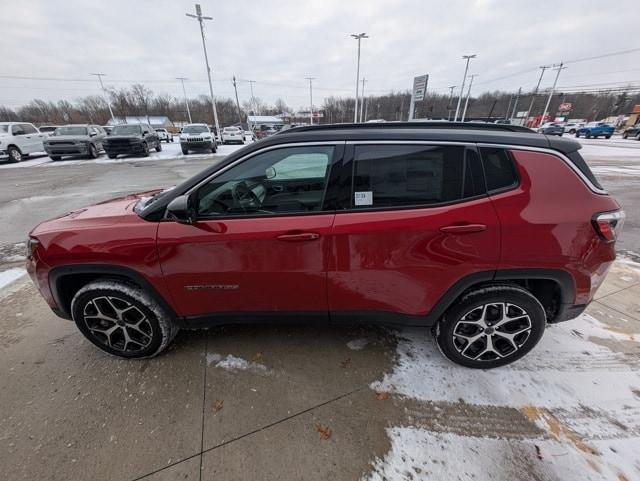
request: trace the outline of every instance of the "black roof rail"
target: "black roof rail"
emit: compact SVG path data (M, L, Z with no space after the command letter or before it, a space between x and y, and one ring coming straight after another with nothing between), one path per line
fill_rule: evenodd
M433 122L383 122L361 123L323 124L296 127L279 132L279 134L285 134L303 132L337 130L385 129L438 129L467 130L484 130L508 132L529 133L535 133L529 128L516 125L470 122L431 121Z

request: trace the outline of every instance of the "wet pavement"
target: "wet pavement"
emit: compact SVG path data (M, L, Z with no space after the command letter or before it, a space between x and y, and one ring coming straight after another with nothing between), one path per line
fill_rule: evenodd
M0 183L0 221L11 227L0 232L0 478L11 480L325 480L418 480L628 480L640 479L640 275L634 234L586 313L576 320L549 327L539 345L520 361L501 369L482 371L463 369L443 359L428 332L418 329L393 330L363 325L336 326L272 325L222 327L205 331L182 331L166 353L152 360L125 361L103 354L81 336L73 324L53 316L26 275L2 277L2 273L22 268L22 240L29 223L114 195L174 183L216 160L212 157L163 159L150 161L7 169ZM625 172L597 174L608 189L627 189L632 181ZM632 202L636 193L624 191L621 202Z

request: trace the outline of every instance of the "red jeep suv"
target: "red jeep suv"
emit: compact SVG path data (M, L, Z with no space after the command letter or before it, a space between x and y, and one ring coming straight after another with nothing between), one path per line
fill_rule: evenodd
M614 242L625 217L618 204L602 188L579 153L580 144L572 140L542 136L522 127L488 124L430 123L373 124L312 126L291 129L247 146L172 189L123 197L82 209L40 224L30 234L28 268L42 295L58 316L73 320L87 339L106 352L127 358L152 357L166 348L179 329L271 320L371 321L431 328L443 354L456 363L477 369L506 365L527 353L539 342L546 325L577 317L590 302L615 258Z

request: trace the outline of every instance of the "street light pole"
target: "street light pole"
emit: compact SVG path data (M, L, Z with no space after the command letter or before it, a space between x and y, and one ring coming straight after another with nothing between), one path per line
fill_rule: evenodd
M463 111L461 119L462 122L464 122L466 115L467 110L470 97L470 92L472 87L473 81L476 76L479 76L476 74L472 74L470 77L470 81Z
M220 136L220 131L218 118L211 78L211 71L208 60L203 24L203 20L212 20L212 17L204 16L203 17L200 4L195 4L196 14L186 13L186 16L197 19L199 23L201 34L208 79L209 88L214 119L216 130L216 134Z
M182 85L183 94L188 116L189 122L190 123L192 123L192 119L191 117L189 105L186 93L184 82L188 78L180 77L176 78L176 79L181 81Z
M360 68L361 46L361 40L364 38L369 38L366 33L362 33L358 34L351 34L351 36L358 41L357 56L357 65L356 88L355 100L354 113L354 123L358 123L358 109L359 87L359 81L360 83L359 74Z
M552 97L555 92L555 88L556 88L560 73L562 70L568 67L564 67L561 61L560 64L554 65L552 69L557 70L557 73L551 90L541 119L541 124L543 123L547 113Z
M465 55L461 57L466 60L466 64L463 79L462 85L461 86L460 95L458 99L457 106L454 118L454 122L457 121L459 112L460 111L461 101L464 94L464 89L466 81L466 77L468 72L469 63L470 59L474 58L478 55L475 54L471 55Z
M519 87L514 103L513 109L511 114L510 121L513 121L514 117L515 117L516 113L517 106L519 101L522 89L523 88Z
M450 95L447 106L448 114L448 121L452 120L450 118L452 111L451 107L451 103L453 98L453 90L454 90L456 86L451 86L449 87L450 91Z
M105 88L103 84L102 77L106 74L100 73L90 73L90 75L96 76L99 78L99 82L106 102L109 110L112 122L115 122L115 118L109 101L107 95Z
M312 85L312 81L316 78L312 77L306 77L305 79L309 80L309 84L310 102L310 112L309 116L310 120L310 125L313 125L313 106Z
M361 93L362 99L360 103L360 113L359 118L360 122L363 122L364 105L366 100L365 95L365 86L366 80L363 76L362 83L362 89Z
M236 103L238 116L240 126L242 126L242 118L240 106L238 96L236 80L235 73L233 76L233 84L235 92Z

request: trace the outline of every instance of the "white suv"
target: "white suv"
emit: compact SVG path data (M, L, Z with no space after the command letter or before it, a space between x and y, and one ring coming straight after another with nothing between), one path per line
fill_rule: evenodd
M0 122L0 161L8 159L13 162L18 162L22 161L24 156L36 152L44 152L43 141L48 135L40 133L38 129L31 123L12 122Z

